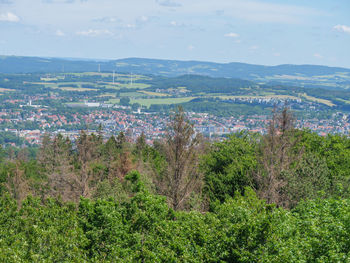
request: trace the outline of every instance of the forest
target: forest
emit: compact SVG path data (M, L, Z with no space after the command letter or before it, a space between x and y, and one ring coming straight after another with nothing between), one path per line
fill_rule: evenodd
M122 132L105 140L100 132L90 133L82 130L77 141L73 142L61 135L44 137L42 145L35 155L26 148L10 151L1 148L0 177L0 262L350 262L350 140L348 136L330 134L324 137L310 131L295 129L295 118L290 110L286 107L274 110L265 135L245 132L233 134L221 141L211 142L195 131L185 112L180 108L173 112L164 138L149 145L143 133L134 142Z

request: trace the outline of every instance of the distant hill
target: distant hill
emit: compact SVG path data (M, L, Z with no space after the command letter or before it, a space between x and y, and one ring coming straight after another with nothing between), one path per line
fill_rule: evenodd
M350 88L350 69L337 67L331 67L315 65L289 65L267 66L233 62L231 63L220 63L193 61L161 60L157 59L131 58L112 60L63 59L57 58L22 57L13 56L0 56L0 73L33 73L38 72L42 73L59 72L82 72L97 71L99 66L102 71L131 72L137 74L146 74L159 75L171 77L187 74L205 75L215 77L236 78L255 81L262 83L279 83L309 87L323 87L331 89L346 89Z
M242 94L236 92L242 91L247 92L247 89L258 88L257 84L251 81L233 78L216 78L205 76L193 75L189 74L170 78L165 77L161 77L155 78L147 82L151 87L154 91L158 90L163 90L177 88L181 86L183 91L187 90L193 93L231 93L235 91L237 96Z

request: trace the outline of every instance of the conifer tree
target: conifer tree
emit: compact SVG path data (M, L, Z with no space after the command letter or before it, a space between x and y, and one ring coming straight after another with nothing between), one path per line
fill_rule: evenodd
M298 139L295 135L294 123L294 119L292 114L288 108L285 106L279 114L276 108L274 109L272 118L268 126L267 134L263 136L259 153L258 160L261 166L257 173L257 186L260 197L266 199L268 203L274 203L280 206L288 206L288 200L286 192L284 190L288 182L287 179L287 174L290 170L291 166L296 160L300 158L301 151L297 152L297 153L293 151L294 146L298 143Z
M201 177L198 169L198 159L199 155L198 151L199 147L199 136L195 134L193 126L186 117L182 108L178 108L169 123L164 145L164 152L168 165L166 174L162 181L163 192L168 198L169 202L173 209L178 210L184 207L186 203L195 189L200 187L201 183Z

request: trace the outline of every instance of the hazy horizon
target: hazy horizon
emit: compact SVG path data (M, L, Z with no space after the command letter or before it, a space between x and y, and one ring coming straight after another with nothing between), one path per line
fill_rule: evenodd
M300 66L320 66L329 67L350 69L350 65L349 67L336 66L332 66L321 64L291 64L287 63L275 64L258 64L246 62L238 61L230 61L224 62L195 59L171 59L163 58L141 57L128 57L114 58L108 59L110 58L97 58L71 57L67 57L61 56L63 57L54 56L56 57L48 56L31 56L9 55L4 55L0 54L0 58L1 56L12 57L10 56L17 57L26 57L54 59L68 60L77 61L88 61L105 62L117 60L136 59L154 60L173 61L189 62L194 61L192 62L207 63L224 64L237 63L246 64L250 65L265 66L271 67L287 65Z

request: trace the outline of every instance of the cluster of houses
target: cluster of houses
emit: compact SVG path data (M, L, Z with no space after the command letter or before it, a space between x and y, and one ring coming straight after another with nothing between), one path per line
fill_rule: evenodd
M112 135L116 135L121 131L126 132L130 138L135 139L143 132L150 144L155 140L164 137L169 119L168 114L158 113L144 113L139 111L131 113L125 106L113 107L101 107L95 103L92 104L86 101L84 104L92 108L87 111L68 113L53 113L49 108L30 101L16 101L16 103L26 106L25 110L14 107L0 110L0 131L10 131L23 138L30 144L40 144L41 139L46 132L50 132L54 134L60 133L74 140L79 136L79 131L84 127L93 127L92 132L99 126L103 127L103 132L106 138ZM231 133L246 130L254 132L264 133L269 122L270 115L259 115L232 117L221 117L215 116L205 113L193 113L187 113L189 118L194 125L196 131L210 138L221 137ZM348 115L343 113L338 112L333 114L332 118L324 119L318 119L298 120L296 124L298 128L306 128L323 135L330 133L336 133L349 134L350 128L350 119Z

